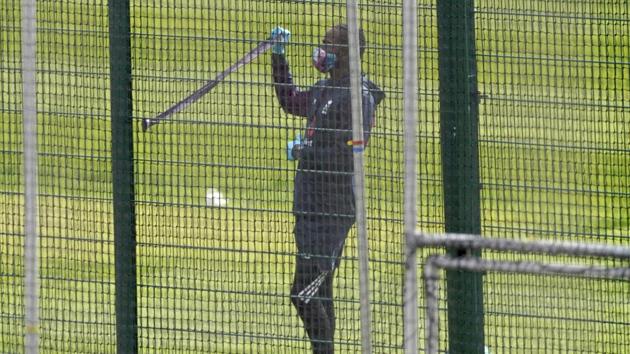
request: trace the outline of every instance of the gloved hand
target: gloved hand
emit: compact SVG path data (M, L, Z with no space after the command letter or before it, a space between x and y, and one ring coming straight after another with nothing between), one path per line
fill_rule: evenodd
M271 37L274 38L274 43L275 43L272 47L272 53L276 54L285 55L285 46L289 41L291 34L288 30L278 26L274 28L271 32Z
M292 149L291 152L293 159L298 160L302 157L302 153L304 148L304 145L300 144L295 144Z
M301 135L297 135L297 136L293 141L289 141L287 144L287 159L290 160L295 160L299 159L303 148L302 142Z

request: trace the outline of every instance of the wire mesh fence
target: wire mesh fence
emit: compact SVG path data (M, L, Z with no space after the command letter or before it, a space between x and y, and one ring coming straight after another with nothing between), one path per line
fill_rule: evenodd
M440 295L451 291L440 270L472 271L484 274L484 342L467 342L472 352L526 352L531 351L554 352L627 352L627 322L618 320L627 316L627 310L619 306L629 285L630 275L630 248L615 245L537 240L528 241L457 234L431 235L416 232L409 235L407 247L414 248L427 247L481 249L484 253L483 258L465 256L431 255L423 261L423 295L424 319L422 324L406 322L406 326L421 327L426 335L423 347L428 354L449 351L450 333L444 319L451 318L449 306L440 306ZM405 297L405 311L418 306L418 292ZM409 350L419 336L415 334L405 340L405 350ZM406 289L417 289L418 285L407 282ZM601 321L602 312L610 316L609 320ZM407 259L409 263L417 264L415 259Z
M106 351L114 336L112 247L111 238L111 182L108 108L106 97L109 73L105 48L107 31L104 7L89 4L37 1L36 65L38 128L38 217L40 299L39 313L40 351L91 352ZM24 352L25 311L24 296L24 241L24 180L22 158L24 144L22 140L22 69L25 64L21 59L21 10L19 1L4 1L0 4L2 36L0 47L2 84L1 106L2 122L2 209L0 277L0 319L0 352Z
M483 233L509 238L601 243L628 246L628 181L630 116L627 103L630 41L628 37L627 4L615 1L603 3L577 1L560 4L531 1L501 2L477 2L477 56L480 90L484 96L480 105L479 142L482 226ZM499 351L558 351L590 353L627 350L629 322L617 319L627 317L628 305L614 306L628 289L628 283L619 281L594 281L491 274L485 278L484 310L486 314L486 339L495 343ZM588 260L586 265L628 266L627 262ZM497 289L514 289L514 293L531 295L513 297ZM549 262L559 261L556 257L547 256L536 259ZM571 257L560 259L560 263L574 263ZM505 256L504 260L523 260L517 256Z
M524 291L503 293L501 307L504 312L497 314L494 310L487 313L485 340L486 345L480 346L478 352L574 352L589 353L624 352L628 350L626 339L626 324L618 319L625 317L623 311L619 314L616 304L623 302L622 290L630 278L630 273L627 267L614 268L606 266L542 263L527 261L500 261L466 257L435 256L427 258L424 275L426 310L426 353L442 353L444 348L448 348L448 335L441 337L439 333L448 333L445 326L440 326L440 312L439 303L440 269L466 270L485 273L485 281L490 284L501 278L520 278L522 283L535 282L537 288L525 287ZM592 308L597 308L613 316L602 323L600 313ZM603 301L600 296L603 290L614 295ZM586 288L578 297L575 292L578 288ZM488 293L495 292L489 288ZM520 309L515 313L514 308Z
M440 103L439 114L457 111L468 118L451 130L444 131L446 121L425 120L421 109L418 124L420 135L417 208L419 229L430 232L461 232L479 220L480 233L518 240L525 239L606 243L628 246L628 202L627 183L629 115L627 106L628 72L627 4L616 2L599 3L584 1L557 3L529 1L461 1L459 7L469 6L463 11L446 1L437 1L438 50L433 61L425 59L420 65L431 63L462 77L464 68L469 68L469 76L460 81L461 86L448 92L459 97L453 108ZM627 282L615 281L600 282L485 273L477 281L463 269L449 269L441 288L446 289L440 298L442 320L440 350L483 352L483 341L493 352L626 352L628 322L616 320L627 316L628 307L619 300L628 289ZM572 259L541 255L533 259L516 254L500 255L483 251L483 259L510 261L529 261L571 263ZM450 67L442 64L443 47L463 55L448 58ZM628 267L626 262L588 260L590 264ZM463 26L465 33L474 32L475 41L465 42L466 35L456 36ZM461 11L440 17L440 6ZM439 251L434 249L419 249L421 258ZM444 155L459 161L448 169ZM449 248L449 254L458 255L463 249ZM451 83L440 81L441 93ZM594 339L588 343L578 340L580 336ZM474 141L478 146L460 142L466 139ZM604 312L610 315L609 320L600 321ZM478 166L467 161L478 158ZM425 350L422 339L416 346ZM429 135L421 136L428 129L433 129ZM447 186L450 177L457 182ZM475 55L467 55L474 46ZM595 308L592 313L579 313Z
M294 277L296 253L293 207L297 161L287 160L287 143L306 133L304 120L284 111L276 96L272 69L273 55L268 51L227 76L212 91L163 122L143 131L142 120L152 119L229 68L280 26L292 32L284 54L299 88L306 89L325 76L311 66L313 48L321 45L329 27L346 21L346 1L156 1L130 2L130 22L134 189L137 283L137 335L139 349L148 352L307 352L312 346L289 296ZM630 11L625 1L476 1L474 6L477 79L480 100L478 142L482 233L517 239L530 237L627 245L630 226L630 106ZM105 0L82 1L37 1L37 76L40 293L40 350L44 352L116 352L115 265L113 192L117 181L112 175L111 72L124 64L110 63L110 10ZM403 125L402 0L360 1L360 24L367 38L361 68L386 96L378 106L366 153L366 199L370 256L371 341L374 352L402 352L403 220ZM22 79L20 0L0 2L0 139L2 143L0 163L0 352L24 351L24 205ZM429 232L445 232L439 86L438 1L418 2L418 227ZM487 328L494 342L526 341L525 335L504 328L524 325L507 315L520 292L571 304L584 288L601 300L594 316L603 325L599 342L628 341L628 305L620 299L624 286L567 281L565 294L553 299L557 283L503 274L484 279ZM335 345L336 352L360 352L359 283L356 228L350 230L334 279ZM534 336L559 320L532 324L527 335ZM586 322L573 317L567 320L577 327ZM597 344L587 353L608 347Z
M179 348L182 342L189 350L229 352L244 350L251 352L305 352L311 346L288 296L294 279L295 257L293 202L295 161L287 160L286 144L300 134L305 135L303 120L283 111L275 96L272 73L272 55L266 53L230 75L208 95L176 116L138 136L142 151L138 155L138 176L143 182L138 193L139 298L151 300L140 304L140 345L157 350ZM280 25L292 33L285 56L297 85L305 89L322 78L310 64L313 47L320 45L328 28L345 20L345 2L250 2L211 4L209 9L186 9L183 17L173 18L169 6L158 6L139 16L137 33L133 38L138 49L157 54L134 57L135 87L140 90L135 113L140 118L151 118L182 98L237 61ZM342 263L335 276L336 343L338 351L355 352L360 350L358 277L356 233L353 229L347 242ZM386 156L398 150L400 126L393 118L396 108L386 101L378 109L376 126L370 140L368 155L376 169L368 169L369 191L376 192L375 183L394 188L388 181L401 182L400 176L385 170ZM400 74L394 64L377 65L378 52L401 51L389 43L391 38L378 32L389 33L396 23L380 22L372 25L363 21L367 42L364 63L369 77L384 88L388 97L392 88L380 79ZM374 300L375 347L396 348L395 337L398 331L396 285ZM373 194L368 195L369 212L395 232L400 215L393 213L372 213L384 203L392 206L400 197L400 190L383 198ZM399 273L395 259L402 249L385 249L382 245L376 249L383 257L381 283L373 277L373 284L399 284L391 275ZM364 9L363 17L395 16L397 9L374 4ZM176 318L159 312L166 305L180 309ZM386 233L373 241L382 244ZM155 18L163 18L167 22L157 25Z

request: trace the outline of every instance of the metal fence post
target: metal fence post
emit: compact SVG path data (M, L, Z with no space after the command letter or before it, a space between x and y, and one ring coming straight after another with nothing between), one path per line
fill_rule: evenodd
M113 201L114 225L116 289L116 315L117 353L134 353L138 352L137 335L137 313L135 217L134 190L132 109L130 23L129 0L109 0L109 39L111 86L111 123L112 145Z
M405 168L404 183L404 212L405 248L405 285L403 291L403 345L405 354L414 354L418 352L418 303L417 280L417 247L413 246L411 236L416 229L417 219L417 179L418 143L417 139L418 121L418 14L417 0L403 0L403 61L404 81L403 85L404 133Z
M36 0L22 0L21 4L22 18L22 47L22 68L24 147L24 260L25 346L25 353L30 354L39 353L39 268L38 247L39 241L38 224L38 160L37 113L36 50Z
M362 97L361 68L359 33L358 4L356 0L346 0L348 24L348 41L350 65L352 124L353 142L361 142L361 145L353 145L354 163L354 185L356 212L356 219L358 242L359 268L360 298L361 338L361 353L372 353L371 330L371 319L369 281L369 249L367 233L365 198L364 190L365 186L365 174L364 157Z
M474 0L438 0L437 6L439 58L440 104L441 139L445 220L445 233L457 233L480 234L480 206L478 154L478 100L475 49ZM449 270L446 275L447 288L449 353L484 353L483 319L483 282L480 274L467 271ZM465 256L470 251L463 249L450 249L449 253L454 256ZM479 251L472 254L479 256Z

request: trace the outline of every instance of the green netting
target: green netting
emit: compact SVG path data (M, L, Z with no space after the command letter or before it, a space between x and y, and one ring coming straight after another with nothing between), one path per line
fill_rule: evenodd
M483 233L511 238L603 243L628 246L629 218L630 112L628 105L630 64L629 9L625 1L596 2L592 1L547 2L543 1L477 1L476 17L479 88L483 96L480 106L479 154L480 158ZM486 342L496 348L494 352L568 352L595 353L628 351L630 324L621 318L628 318L630 308L621 299L628 290L628 282L545 278L533 276L491 274L484 281L484 297ZM602 264L610 266L628 266L627 262L606 259L581 261L587 264ZM558 261L555 257L540 256L537 260ZM569 263L577 260L559 259Z
M1 348L6 351L16 351L23 347L23 334L22 329L24 325L23 294L23 230L22 223L23 217L21 197L23 180L21 174L21 136L22 132L21 117L20 75L20 56L19 41L20 35L19 2L9 2L9 6L0 5L2 17L0 36L0 52L1 56L0 67L0 101L1 117L0 124L2 147L0 157L0 203L2 208L0 230L0 338L3 338Z
M115 319L113 311L113 258L111 204L111 164L108 101L109 73L107 51L107 13L103 4L38 1L37 6L37 79L39 199L40 310L40 350L44 352L92 352L111 351L115 342ZM23 274L23 187L21 94L20 1L10 1L0 4L2 34L1 57L2 93L1 97L2 181L1 193L3 221L0 225L1 240L0 277L0 319L0 352L22 352L24 331Z
M144 133L140 122L156 116L231 65L268 36L275 26L284 26L293 33L286 54L296 83L305 89L324 76L311 67L311 54L331 25L345 22L345 1L225 1L149 0L130 3L137 259L138 346L142 352L307 353L311 345L289 297L296 254L292 208L296 163L286 159L286 143L304 129L304 122L283 111L274 93L270 53L265 53L231 75L200 100ZM482 233L509 238L584 241L630 246L630 10L626 1L475 1L476 59L480 95L478 143ZM40 343L41 352L114 352L116 348L115 293L115 279L111 118L108 3L103 0L81 1L37 1L37 93L39 147ZM362 68L384 92L366 154L366 197L368 220L373 347L376 352L402 352L403 210L403 81L401 0L360 1L360 23L368 40ZM485 334L492 352L630 352L630 308L624 300L628 284L495 274L484 277ZM23 352L24 343L23 189L20 25L20 1L4 0L0 5L0 299L0 352ZM437 5L432 0L419 3L419 103L418 228L439 233L445 231L440 128ZM337 352L360 352L359 284L356 230L352 229L346 243L342 263L335 275L334 298L337 317L335 340ZM590 316L577 316L583 307L591 310Z
M304 128L304 121L282 112L273 92L270 57L267 53L228 77L208 95L147 133L138 133L138 201L138 219L140 310L140 340L146 347L160 351L166 349L229 352L306 352L310 345L288 296L293 278L295 251L292 233L294 220L291 211L295 162L286 160L285 145ZM293 32L286 54L297 85L309 86L322 77L309 65L312 48L320 43L328 27L344 20L345 2L240 2L180 7L161 3L139 5L134 20L134 86L138 91L134 104L137 118L151 118L199 87L240 58L279 25ZM378 121L369 146L369 205L371 240L375 262L372 288L383 289L374 295L374 345L382 350L396 349L400 326L400 238L391 235L400 234L401 154L401 128L396 105L401 90L392 86L401 75L399 59L386 64L380 59L400 57L400 48L393 33L400 32L399 8L373 4L363 7L363 25L368 41L365 72L387 91L388 99L378 110ZM336 274L335 303L337 318L337 349L352 353L359 350L359 309L356 237L353 230L346 245L343 264ZM224 208L208 208L207 191L216 190L227 200ZM178 309L170 316L163 311L163 307Z

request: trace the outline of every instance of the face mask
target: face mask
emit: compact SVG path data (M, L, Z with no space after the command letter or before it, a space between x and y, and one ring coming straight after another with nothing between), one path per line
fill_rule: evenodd
M318 47L313 50L312 58L313 64L320 72L324 73L328 72L335 67L336 63L336 55L333 53L328 53L323 49Z

